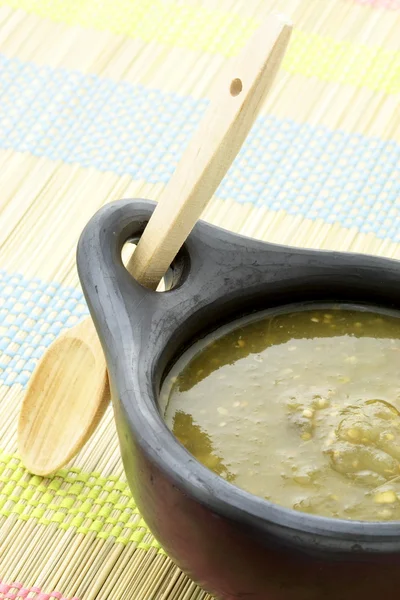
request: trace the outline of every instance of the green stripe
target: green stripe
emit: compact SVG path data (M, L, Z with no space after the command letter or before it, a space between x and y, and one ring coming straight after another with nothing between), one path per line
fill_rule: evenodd
M117 476L105 477L96 472L87 473L77 468L60 470L53 478L43 478L29 474L24 468L16 455L10 455L0 451L0 516L7 517L14 515L19 519L25 521L35 520L38 524L45 525L56 524L59 529L67 530L72 528L78 533L86 534L93 532L97 538L113 540L121 544L135 543L137 547L146 550L153 547L163 552L159 544L151 535L147 526L141 517L125 480Z

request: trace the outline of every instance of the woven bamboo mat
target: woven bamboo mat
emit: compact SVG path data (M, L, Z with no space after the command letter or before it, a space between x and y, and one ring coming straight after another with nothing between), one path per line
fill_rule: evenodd
M89 218L102 204L125 196L158 199L207 105L207 92L223 65L240 50L264 15L274 9L290 14L295 24L294 36L273 90L249 138L207 210L206 220L266 240L297 245L373 253L400 258L400 0L0 0L0 571L0 598L47 600L205 600L211 598L192 584L165 556L138 513L124 477L110 408L91 441L69 467L48 480L28 475L16 454L16 421L25 386L38 359L57 334L87 314L75 268L75 248L79 234Z

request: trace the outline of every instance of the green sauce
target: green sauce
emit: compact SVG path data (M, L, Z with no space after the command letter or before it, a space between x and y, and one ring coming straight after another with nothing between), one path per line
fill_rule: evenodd
M313 514L346 519L369 520L400 520L400 318L384 313L324 306L251 319L223 330L194 345L177 363L164 384L160 400L166 423L183 445L205 466L237 486L280 505Z

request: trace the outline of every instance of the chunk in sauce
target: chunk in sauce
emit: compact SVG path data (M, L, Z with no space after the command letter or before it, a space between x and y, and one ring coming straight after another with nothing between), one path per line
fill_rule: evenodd
M274 503L300 511L329 517L373 521L400 520L400 318L394 313L367 308L320 306L298 308L292 312L278 311L238 322L195 344L177 363L162 388L160 401L167 425L184 446L205 466L235 485Z

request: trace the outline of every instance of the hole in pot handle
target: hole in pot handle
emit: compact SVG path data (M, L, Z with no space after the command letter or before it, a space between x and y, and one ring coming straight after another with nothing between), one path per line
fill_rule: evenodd
M180 251L164 275L155 291L160 292L170 291L171 290L178 286L182 279L182 276L188 261L184 252ZM131 271L129 267L141 235L136 235L125 242L122 249L122 260L125 267L128 271Z

